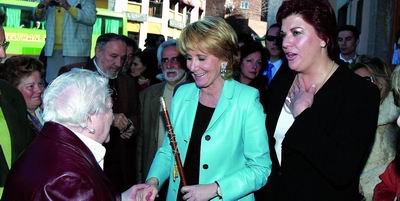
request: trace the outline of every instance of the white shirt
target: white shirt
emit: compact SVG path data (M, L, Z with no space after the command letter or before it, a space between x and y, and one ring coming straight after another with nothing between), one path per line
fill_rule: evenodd
M79 139L86 145L94 156L97 162L102 169L104 168L104 158L106 151L105 147L101 144L94 140L84 135L77 133L74 132Z
M340 55L339 54L341 60L347 63L351 63L350 64L355 62L356 59L358 55L356 54L351 58L348 60L347 60L343 57L342 56L341 52Z
M280 164L281 164L282 144L283 141L286 133L293 123L294 122L294 118L292 114L286 104L283 104L283 105L277 124L274 135L275 141L276 139L275 148L274 146L276 153L279 163ZM285 98L288 99L288 98L289 97Z

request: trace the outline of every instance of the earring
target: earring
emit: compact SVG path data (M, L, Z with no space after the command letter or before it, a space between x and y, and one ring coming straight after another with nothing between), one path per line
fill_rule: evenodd
M221 76L224 77L225 77L227 71L226 66L228 64L224 63L221 63L220 70Z
M94 134L96 133L94 132L96 132L94 128L90 129L88 129L89 131L89 133Z
M323 40L320 44L321 48L326 48L327 47L327 43L324 41Z

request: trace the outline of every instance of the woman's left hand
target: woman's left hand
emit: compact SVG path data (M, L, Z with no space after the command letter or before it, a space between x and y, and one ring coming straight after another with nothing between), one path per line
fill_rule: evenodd
M185 186L181 188L181 191L183 195L183 200L192 201L207 201L217 196L217 189L218 187L216 183L212 183L214 184L205 184L199 185Z

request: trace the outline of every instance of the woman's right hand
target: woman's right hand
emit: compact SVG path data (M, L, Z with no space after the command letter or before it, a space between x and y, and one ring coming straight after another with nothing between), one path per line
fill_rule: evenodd
M154 177L150 178L145 183L150 185L150 187L141 192L140 191L141 195L139 195L139 197L143 198L147 198L146 197L147 194L148 196L151 191L151 195L149 199L145 199L147 200L154 200L157 196L158 198L158 188L159 182L157 178Z
M305 87L304 82L300 79L296 79L293 86L289 93L289 99L290 99L288 107L289 107L291 111L294 118L295 118L300 114L306 109L310 107L313 103L314 96L317 90L315 84L311 85L309 89L305 89Z

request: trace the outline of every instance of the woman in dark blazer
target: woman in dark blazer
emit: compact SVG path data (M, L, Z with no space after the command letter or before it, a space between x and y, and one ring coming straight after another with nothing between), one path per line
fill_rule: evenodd
M334 12L330 5L328 0L315 1L311 0L285 0L277 13L277 23L282 24L283 48L288 61L288 67L281 68L271 84L267 101L267 117L266 122L269 139L273 168L266 188L256 197L260 200L272 200L276 201L285 200L308 201L337 200L343 201L350 200L361 200L358 190L360 174L368 156L373 141L377 123L379 104L379 92L375 86L352 73L346 66L342 66L337 63L336 24Z

